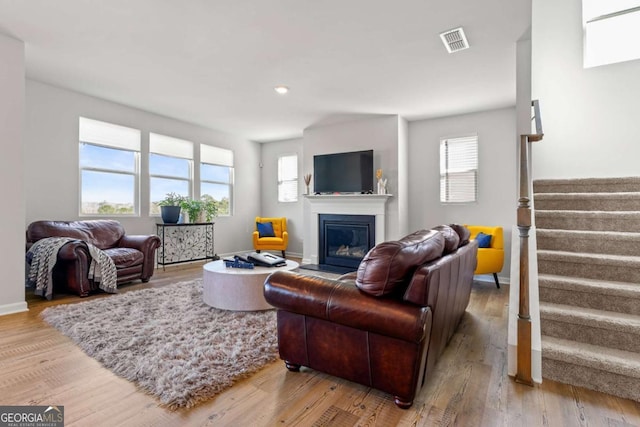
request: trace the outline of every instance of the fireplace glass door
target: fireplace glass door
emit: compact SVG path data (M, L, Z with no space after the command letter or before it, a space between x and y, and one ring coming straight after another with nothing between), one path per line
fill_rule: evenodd
M356 269L365 255L375 244L375 215L344 215L322 214L319 217L319 264L346 267Z

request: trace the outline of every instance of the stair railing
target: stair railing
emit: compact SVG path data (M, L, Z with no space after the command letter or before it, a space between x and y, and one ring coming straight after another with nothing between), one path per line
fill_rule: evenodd
M532 105L535 123L535 133L529 134L521 134L520 139L520 171L519 194L517 213L517 225L519 232L520 259L519 264L519 309L517 325L517 361L516 382L533 386L531 356L532 352L531 337L531 320L529 308L529 232L531 225L530 191L531 185L531 176L529 168L530 162L530 143L542 140L543 136L539 104L539 100L533 100Z

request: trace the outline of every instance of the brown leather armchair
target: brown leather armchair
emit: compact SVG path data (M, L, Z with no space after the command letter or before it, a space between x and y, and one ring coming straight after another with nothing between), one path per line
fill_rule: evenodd
M118 221L110 220L89 220L85 221L37 221L30 224L26 232L27 251L36 241L50 237L67 237L78 239L67 243L58 251L56 264L53 270L53 283L54 289L71 291L83 297L98 289L98 285L88 278L88 272L91 260L91 256L86 243L92 244L106 253L115 262L118 285L139 279L147 283L153 275L155 263L154 254L160 243L159 237L152 235L125 235L125 230Z
M432 373L435 364L453 335L468 305L476 262L477 242L469 240L469 231L461 226L441 226L433 230L421 230L394 242L385 242L376 246L365 256L357 271L333 280L284 271L275 272L266 279L264 292L266 300L277 309L279 353L289 370L296 371L305 366L393 394L396 405L402 408L410 408L417 392Z

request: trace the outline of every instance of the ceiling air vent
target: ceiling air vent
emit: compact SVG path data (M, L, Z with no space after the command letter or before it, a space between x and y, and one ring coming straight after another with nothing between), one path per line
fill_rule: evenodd
M462 26L458 28L452 29L439 34L448 52L452 53L469 48L469 45Z

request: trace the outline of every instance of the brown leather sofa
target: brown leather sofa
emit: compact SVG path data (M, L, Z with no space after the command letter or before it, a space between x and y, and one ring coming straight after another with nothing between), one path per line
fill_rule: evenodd
M30 224L27 229L26 234L27 250L38 240L50 237L67 237L78 239L65 244L58 253L56 265L53 270L53 280L54 290L64 290L76 293L82 297L87 296L90 292L98 289L98 284L88 279L88 273L91 257L85 241L104 251L113 260L116 267L118 285L139 279L147 283L154 273L155 261L154 257L155 251L160 245L160 238L154 235L125 235L125 230L118 221L110 220L87 220L85 221L37 221Z
M454 225L418 231L398 241L385 242L376 246L365 256L357 271L334 280L284 271L275 272L266 279L264 292L266 300L277 309L279 352L289 370L297 371L304 366L384 391L393 395L396 405L402 408L410 408L417 392L432 373L436 362L454 333L468 305L477 257L477 243L469 240L469 231L462 226Z

